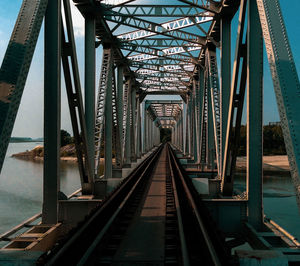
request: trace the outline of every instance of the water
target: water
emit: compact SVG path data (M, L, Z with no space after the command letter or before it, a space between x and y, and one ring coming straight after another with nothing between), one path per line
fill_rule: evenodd
M8 149L2 171L0 177L0 234L8 230L41 211L42 205L43 166L43 162L35 162L23 160L11 157L12 154L29 150L42 143L10 143ZM61 191L68 195L80 188L80 180L78 170L76 163L62 162L61 165Z
M0 234L8 230L41 211L42 204L43 164L40 162L35 162L22 160L10 157L12 154L28 150L30 150L41 143L10 143L0 178ZM266 176L264 179L264 211L267 216L272 219L300 240L300 217L296 202L294 190L290 177ZM80 180L77 165L74 163L63 162L61 165L61 190L67 195L80 188ZM244 177L238 177L236 180L236 187L243 191L245 187Z
M264 212L266 216L274 221L285 229L290 233L300 240L300 216L298 208L296 201L295 191L292 182L291 177L287 176L265 176L263 184L263 200ZM236 178L235 186L240 190L243 191L245 190L245 177L239 177Z

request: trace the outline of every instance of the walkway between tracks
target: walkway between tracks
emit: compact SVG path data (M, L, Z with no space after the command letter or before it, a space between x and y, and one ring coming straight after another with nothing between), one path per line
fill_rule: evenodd
M144 194L144 198L140 203L135 216L130 226L127 231L125 236L114 258L114 262L130 265L134 265L134 263L158 263L154 265L164 265L165 233L166 198L166 177L169 173L169 167L167 159L167 150L165 147L161 154L147 188L147 192Z

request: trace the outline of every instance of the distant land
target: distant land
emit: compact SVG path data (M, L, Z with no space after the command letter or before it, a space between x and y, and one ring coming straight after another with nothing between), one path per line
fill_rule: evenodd
M44 140L43 138L39 138L33 139L29 137L11 137L10 142L11 143L27 142L43 142Z

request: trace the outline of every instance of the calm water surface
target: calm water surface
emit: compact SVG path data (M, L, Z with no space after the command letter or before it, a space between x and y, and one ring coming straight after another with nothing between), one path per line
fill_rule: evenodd
M8 149L2 171L0 177L0 234L8 230L41 211L42 205L43 166L43 163L39 162L35 162L17 159L11 157L12 154L29 150L42 143L10 143ZM78 189L80 186L80 182L78 170L76 163L62 162L61 165L61 178L60 182L62 191L67 195Z
M30 217L41 211L42 204L43 164L39 163L12 158L12 154L32 149L40 143L10 143L7 154L0 178L0 234L6 231ZM294 190L290 177L268 176L264 178L264 211L268 217L274 220L299 239L300 239L300 217L296 202ZM77 165L74 163L67 163L65 162L61 164L61 190L67 195L71 193L80 187L80 180ZM235 187L243 191L245 187L245 182L243 177L237 177Z
M263 186L263 198L264 212L268 218L270 218L300 240L300 217L298 207L296 201L295 191L292 182L291 178L286 176L265 176ZM236 181L235 187L242 191L246 190L245 189L245 177L238 177Z

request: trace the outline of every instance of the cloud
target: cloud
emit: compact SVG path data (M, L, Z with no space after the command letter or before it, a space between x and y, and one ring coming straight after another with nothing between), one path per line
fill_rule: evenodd
M75 37L83 37L84 35L84 19L82 15L79 11L72 2L71 4L71 8L73 24Z
M72 18L73 26L74 33L75 37L79 37L79 38L84 36L84 19L82 15L79 11L72 2L71 4L70 2ZM64 15L64 8L62 4L62 12ZM65 25L65 18L63 14L63 19Z

